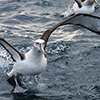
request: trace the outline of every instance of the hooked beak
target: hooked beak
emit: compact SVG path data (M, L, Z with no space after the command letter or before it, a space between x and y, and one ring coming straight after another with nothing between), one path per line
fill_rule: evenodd
M96 0L93 1L97 4L98 4Z

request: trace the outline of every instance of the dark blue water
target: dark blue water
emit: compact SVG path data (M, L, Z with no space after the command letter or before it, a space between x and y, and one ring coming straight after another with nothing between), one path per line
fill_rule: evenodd
M46 70L40 75L39 76L39 81L38 85L35 84L32 76L26 76L22 77L22 80L23 84L30 90L26 93L22 94L12 94L11 90L12 92L13 87L9 85L6 81L6 72L10 70L12 67L13 63L8 53L0 46L0 100L100 100L100 35L98 35L94 33L80 27L74 26L64 26L59 28L51 35L46 50L46 55L48 62L48 64ZM64 19L64 17L61 17L62 13L66 12L65 11L69 12L69 10L73 2L73 0L0 0L0 36L4 37L9 42L20 51L25 53L31 49L33 44L33 41L39 38L40 38L44 31L60 21ZM93 15L100 16L100 6L98 5L97 4L96 10L93 14ZM100 1L98 0L98 4Z

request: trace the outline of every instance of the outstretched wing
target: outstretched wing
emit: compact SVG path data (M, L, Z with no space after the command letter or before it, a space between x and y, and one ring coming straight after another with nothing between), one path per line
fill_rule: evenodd
M14 60L12 61L16 61L20 59L22 60L26 57L25 56L24 54L20 52L16 49L9 43L2 37L0 37L0 43L7 51L11 56L11 58Z
M41 39L45 40L45 48L47 43L47 42L49 38L49 37L54 30L60 26L71 24L81 26L89 30L98 34L100 34L100 17L95 16L87 14L77 14L72 16L68 18L67 18L60 22L55 25L46 31L44 33L41 38Z
M65 20L66 21L62 24L65 25L69 24L78 25L88 29L89 30L98 34L100 34L100 17L95 16L88 14L79 14L75 15Z

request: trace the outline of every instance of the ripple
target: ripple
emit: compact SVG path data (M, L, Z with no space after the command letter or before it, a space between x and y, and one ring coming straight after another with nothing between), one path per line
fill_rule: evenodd
M21 7L21 6L16 3L12 3L14 4L9 4L5 6L3 6L0 10L0 12L10 12L15 11Z
M6 73L10 71L13 66L13 63L9 54L0 46L0 99L3 100L34 100L32 99L41 100L95 100L99 100L100 98L100 87L99 89L100 83L100 62L100 36L94 33L80 27L74 26L63 26L54 31L52 35L51 35L46 48L46 56L48 63L46 70L41 74L39 76L39 83L40 84L36 85L33 80L33 76L26 76L20 77L21 80L24 86L25 86L30 90L26 93L22 94L12 94L11 92L13 88L7 83L6 78ZM46 30L51 27L55 24L64 19L65 18L60 15L63 13L68 17L68 13L71 11L72 1L60 0L38 0L40 1L34 0L0 0L0 36L4 37L7 41L12 44L15 48L24 53L28 52L32 47L33 43L33 41L41 37L41 36L44 32ZM99 5L98 5L95 12L94 11L93 15L100 16L100 9Z
M34 5L41 6L53 6L51 1L42 0L39 2L34 3Z

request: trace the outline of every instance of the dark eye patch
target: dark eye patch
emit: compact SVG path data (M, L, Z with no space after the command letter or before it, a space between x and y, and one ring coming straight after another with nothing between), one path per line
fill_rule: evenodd
M45 43L46 42L42 43L45 44Z
M37 41L36 44L39 44Z

